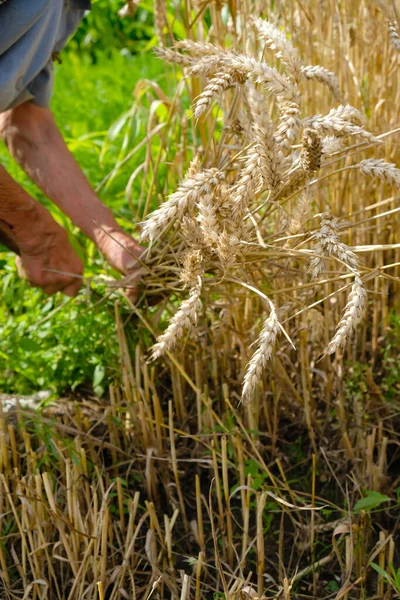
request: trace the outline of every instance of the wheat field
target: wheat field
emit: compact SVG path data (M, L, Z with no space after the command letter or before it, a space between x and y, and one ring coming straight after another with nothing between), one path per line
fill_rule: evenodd
M155 83L147 87L148 117L147 157L139 173L143 185L135 217L144 246L142 296L134 306L123 293L115 303L116 334L120 350L119 378L104 401L60 401L37 412L23 408L0 413L0 597L30 599L146 600L387 599L400 597L399 543L399 386L392 376L399 361L399 342L392 325L399 303L400 79L400 5L390 1L194 1L167 4L154 0L154 20L159 43L156 52L168 74L165 90ZM140 339L133 352L128 338L133 326ZM133 18L136 2L128 2L123 18ZM186 37L174 38L176 21Z

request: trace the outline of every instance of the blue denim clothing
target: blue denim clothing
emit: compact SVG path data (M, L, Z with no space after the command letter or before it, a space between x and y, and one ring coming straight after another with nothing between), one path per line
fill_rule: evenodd
M0 6L0 113L30 100L41 107L49 105L53 85L53 74L52 53L60 51L77 28L89 4L87 0L8 0Z

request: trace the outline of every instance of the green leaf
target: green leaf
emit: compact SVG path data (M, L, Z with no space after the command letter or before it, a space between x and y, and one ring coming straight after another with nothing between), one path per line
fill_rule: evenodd
M19 342L19 345L21 349L27 352L36 352L40 350L40 347L38 343L33 340L29 338L21 338Z
M370 565L373 569L387 581L390 583L394 582L393 581L392 579L386 571L377 564L372 562L371 561Z
M102 364L97 364L94 370L93 379L93 387L96 388L103 380L105 376L105 368Z
M385 495L380 494L379 492L373 491L366 491L366 496L358 501L355 505L353 511L357 512L362 510L367 511L373 510L385 502L391 501L391 498Z
M104 393L104 387L100 385L98 385L94 387L94 391L97 397L101 398L101 397Z

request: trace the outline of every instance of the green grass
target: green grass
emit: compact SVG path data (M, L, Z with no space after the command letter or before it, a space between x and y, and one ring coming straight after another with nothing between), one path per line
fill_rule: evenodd
M27 393L41 389L49 389L59 394L82 385L94 385L97 393L101 393L107 383L119 374L112 301L97 303L98 293L105 294L106 290L95 285L97 294L88 301L83 290L76 300L66 299L60 294L50 298L19 279L14 264L14 255L3 251L0 255L1 282L0 319L0 391ZM145 78L157 80L163 77L161 63L150 54L131 57L111 50L107 56L99 56L94 64L88 56L79 57L74 53L64 53L63 64L57 67L52 109L68 145L94 187L114 168L115 164L143 138L146 125L144 111L138 107L133 118L127 116L135 100L133 92L138 80ZM66 228L85 261L85 274L92 277L104 272L105 265L93 244L82 236L61 213L42 195L10 157L3 145L0 149L0 161L17 181L36 198L43 202ZM126 200L124 190L130 174L144 158L144 150L134 156L101 191L100 196L111 207L126 229L133 230L130 206ZM138 187L133 189L133 199L138 191Z

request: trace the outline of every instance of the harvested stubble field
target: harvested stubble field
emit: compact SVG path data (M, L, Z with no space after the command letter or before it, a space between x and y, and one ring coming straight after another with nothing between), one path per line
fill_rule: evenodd
M156 0L154 7L159 59L172 64L166 90L154 82L147 90L150 102L146 159L129 180L142 179L142 192L135 208L147 250L143 262L143 296L135 307L124 297L115 302L116 333L120 351L120 377L105 400L60 401L37 412L18 408L0 415L1 447L0 457L1 599L110 599L251 600L273 598L348 599L396 598L400 594L399 517L400 490L399 331L395 314L399 309L399 200L400 68L399 5L390 1L197 2L168 5ZM178 22L187 39L172 37ZM132 330L140 340L132 351Z

